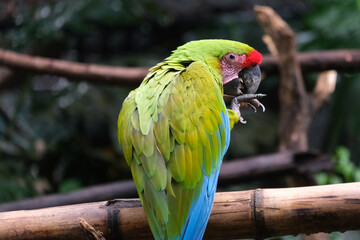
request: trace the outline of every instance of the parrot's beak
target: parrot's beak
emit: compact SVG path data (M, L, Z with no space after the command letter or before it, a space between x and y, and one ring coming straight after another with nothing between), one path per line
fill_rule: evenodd
M252 67L246 68L241 70L239 74L239 78L242 79L241 87L241 91L244 93L256 93L261 81L261 73L259 65L257 65Z

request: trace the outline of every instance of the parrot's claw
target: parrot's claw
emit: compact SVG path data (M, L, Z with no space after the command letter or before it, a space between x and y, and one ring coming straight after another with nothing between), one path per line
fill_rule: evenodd
M260 102L259 101L260 105L261 109L262 107L262 112L266 112L264 111L266 110L264 105Z
M239 122L246 124L246 122L242 117L240 112L240 108L246 108L252 110L256 112L258 107L261 107L262 111L265 112L265 106L257 99L266 96L266 94L243 94L238 96L234 97L231 103L231 109L236 112L239 116Z
M245 102L247 105L248 106L255 112L257 112L257 108L261 107L263 113L264 111L265 113L265 107L260 101L256 99L253 99L248 102Z
M243 123L241 124L246 124L247 123L246 120L244 120L240 115L239 120L239 122Z
M251 108L254 112L257 112L257 108L252 104L250 102L246 102L247 106Z

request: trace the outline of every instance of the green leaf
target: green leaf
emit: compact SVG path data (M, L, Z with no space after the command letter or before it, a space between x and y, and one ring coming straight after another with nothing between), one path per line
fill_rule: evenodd
M83 186L82 185L80 181L76 179L67 179L60 184L59 188L59 192L66 193L79 189Z

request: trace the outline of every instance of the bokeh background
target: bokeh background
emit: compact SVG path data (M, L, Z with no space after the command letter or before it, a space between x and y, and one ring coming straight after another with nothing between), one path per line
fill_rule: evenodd
M190 40L210 38L232 39L248 43L264 54L269 53L262 41L263 30L255 19L252 7L256 4L271 6L296 32L299 51L360 48L360 0L309 0L303 1L267 0L182 0L177 1L155 0L134 0L21 1L0 1L0 48L33 55L87 63L94 63L117 66L151 66L167 57L174 48ZM124 99L134 86L109 85L70 81L62 77L25 74L21 72L10 72L0 66L0 79L10 74L10 81L0 81L0 202L8 202L58 192L63 193L92 185L130 178L130 174L117 141L117 117ZM316 176L319 183L333 183L351 181L360 181L360 102L358 98L360 90L360 73L339 73L335 91L329 103L317 113L308 133L310 149L331 154L338 167L331 173L321 173ZM229 151L225 160L276 152L278 144L279 122L279 105L277 95L279 75L265 77L259 91L268 95L263 101L268 110L264 113L243 112L249 124L236 126ZM311 90L315 83L318 72L304 75L307 90ZM258 183L255 187L281 185L278 180L274 183Z

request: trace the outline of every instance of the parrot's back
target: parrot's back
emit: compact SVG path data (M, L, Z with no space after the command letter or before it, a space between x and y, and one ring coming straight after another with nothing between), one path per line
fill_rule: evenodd
M130 93L124 102L119 117L118 125L119 129L119 141L123 147L124 156L131 169L134 180L152 232L156 239L201 239L204 233L214 199L221 162L229 144L230 126L228 114L222 96L221 89L206 65L198 60L187 65L169 61L165 61L152 68L140 87Z

